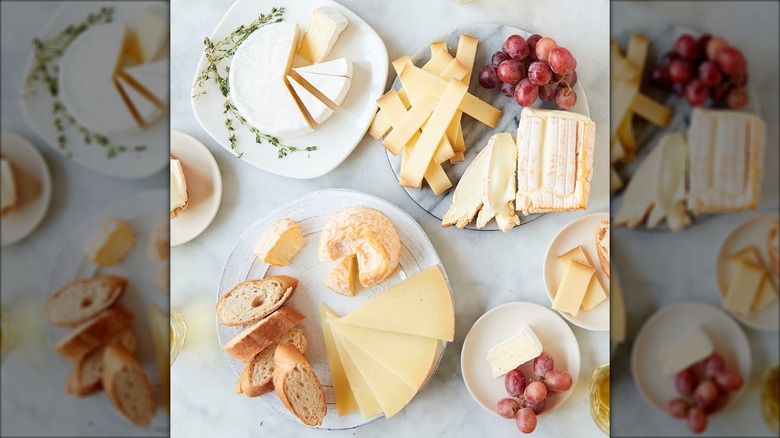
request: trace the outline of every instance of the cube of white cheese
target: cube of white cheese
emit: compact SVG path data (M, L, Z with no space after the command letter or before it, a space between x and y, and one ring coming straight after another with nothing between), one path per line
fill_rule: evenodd
M500 344L494 347L488 352L487 359L490 363L492 372L494 377L498 377L505 374L509 371L539 356L543 350L542 344L536 335L530 327L525 325L521 330L519 335Z
M712 342L705 332L701 327L698 326L684 336L676 340L660 350L657 356L665 375L672 376L683 370L711 354L714 349Z

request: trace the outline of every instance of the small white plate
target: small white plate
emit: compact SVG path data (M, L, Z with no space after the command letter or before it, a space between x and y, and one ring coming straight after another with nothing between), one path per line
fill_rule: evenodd
M667 376L663 373L657 357L659 351L670 343L699 326L705 331L712 342L716 351L724 357L727 368L738 371L747 382L751 375L751 353L748 339L737 323L725 313L712 305L701 302L680 302L672 305L658 311L645 322L635 339L631 357L631 368L633 377L640 392L651 405L663 413L667 413L666 406L669 400L679 396L675 386L675 376ZM746 383L737 393L733 394L727 405L717 412L722 412L737 401L746 388Z
M349 92L345 100L332 116L312 133L298 138L279 140L284 144L303 148L316 145L317 150L310 152L295 152L282 159L277 159L277 149L268 143L256 144L254 136L236 121L233 122L238 143L237 148L243 154L240 159L270 173L297 179L309 179L321 176L331 171L347 158L362 139L372 120L377 107L376 101L385 90L389 63L387 50L381 38L366 22L353 12L331 0L282 0L272 3L253 0L238 0L227 12L209 37L214 41L221 40L238 27L249 23L262 13L268 13L272 6L285 7L284 22L298 22L302 32L306 30L313 10L322 6L330 6L338 9L347 19L349 23L328 57L329 60L345 57L352 61L354 72ZM218 143L233 154L228 138L223 111L223 98L212 78L207 83L206 94L196 98L193 88L192 108L196 118L205 131ZM195 73L196 79L205 65L205 55L202 55ZM224 61L218 67L222 73L228 62Z
M65 129L68 136L68 150L72 153L71 159L76 163L98 173L121 179L140 179L155 174L165 167L168 150L165 143L169 126L168 110L163 115L149 128L125 133L111 134L110 138L114 143L128 146L147 145L147 150L139 153L129 152L119 154L111 159L107 158L105 150L97 144L86 144L81 135L75 128ZM35 93L29 96L23 96L24 83L20 84L21 104L22 113L30 126L46 143L59 153L63 153L58 144L58 134L53 125L51 96L40 82L36 82ZM45 40L55 36L68 26L83 22L89 14L98 12L103 4L90 2L64 2L38 36ZM148 7L159 7L160 2L114 2L110 5L115 9L113 22L123 22L132 27L136 25L144 9ZM34 54L31 55L25 70L25 76L34 63ZM30 43L30 53L34 49Z
M47 164L38 149L25 139L9 131L2 131L1 148L0 153L11 162L18 190L18 195L20 204L3 219L0 229L0 246L6 246L17 242L30 234L40 223L44 217L50 203L51 193L51 178Z
M171 130L171 155L181 163L189 194L189 203L187 207L171 220L171 246L176 246L188 242L198 236L209 226L219 209L222 195L222 181L220 171L216 161L206 146L191 136L178 131Z
M309 345L306 356L323 384L328 404L328 411L319 429L348 429L366 424L382 416L382 414L366 419L358 412L343 416L337 414L329 364L326 354L318 308L322 302L339 315L344 315L359 307L378 294L407 278L441 262L433 246L419 224L403 210L385 200L360 192L341 189L327 189L311 193L270 212L250 225L239 237L224 266L216 300L242 281L276 275L288 275L300 280L296 290L287 304L307 317L297 326L303 330ZM317 251L320 232L330 215L344 207L363 206L380 210L395 225L402 245L399 270L385 282L369 289L359 288L355 296L349 297L336 294L323 286L323 280L338 262L320 262ZM255 256L252 249L271 224L278 219L288 219L297 222L306 243L286 267L271 267ZM298 423L296 419L281 402L274 392L256 398L278 413ZM216 317L220 347L231 339L243 328L223 326ZM225 359L238 376L246 365L225 352ZM427 380L432 379L447 343L443 341L439 345L436 361Z
M545 254L543 271L546 290L551 303L553 302L555 295L564 273L564 267L557 261L557 257L578 246L582 246L590 264L596 269L596 275L608 297L594 308L586 311L581 309L576 317L564 312L558 312L570 322L587 330L600 331L608 331L610 327L610 279L601 268L596 247L595 237L597 228L600 221L610 219L608 213L593 213L576 219L565 226L558 232L551 242Z
M509 397L504 387L504 376L494 378L489 363L486 358L489 349L517 334L524 324L529 325L541 342L544 350L553 357L554 368L568 372L572 378L572 387L564 392L548 393L545 410L538 417L542 417L551 413L561 406L573 392L577 382L580 370L580 349L576 338L568 324L551 310L538 304L523 302L512 302L495 307L480 317L471 328L464 341L461 356L461 369L465 384L472 397L481 407L497 416L496 403L501 399ZM526 381L533 376L532 360L520 367L526 377Z
M768 268L769 259L766 244L767 234L772 221L778 219L778 214L763 214L746 220L733 229L725 239L718 250L715 266L716 278L721 301L725 296L736 271L728 261L729 256L749 246L755 246L761 256L763 265ZM756 330L771 332L778 332L780 328L780 299L773 304L758 312L752 312L747 316L743 316L732 313L734 317L747 326ZM774 282L777 286L777 278Z

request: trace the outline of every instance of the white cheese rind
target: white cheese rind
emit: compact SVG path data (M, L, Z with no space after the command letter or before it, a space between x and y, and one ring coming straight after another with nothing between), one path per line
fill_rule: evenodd
M346 58L340 58L330 61L314 64L307 66L295 68L293 70L300 74L304 73L337 76L344 76L349 78L353 78L353 66L351 61Z
M151 125L156 119L162 115L161 109L142 95L129 83L121 75L116 77L116 84L120 89L120 94L124 94L126 101L131 112L136 119L137 124L143 127Z
M331 101L337 106L341 105L347 95L351 85L351 81L350 77L318 74L297 70L302 78Z
M534 332L528 325L524 325L521 329L518 335L499 344L489 350L486 359L490 362L493 377L498 377L505 374L509 371L539 356L543 350L543 346Z
M348 21L336 8L330 7L321 7L314 10L310 21L301 41L298 54L314 63L319 63L327 57L341 34L348 25Z

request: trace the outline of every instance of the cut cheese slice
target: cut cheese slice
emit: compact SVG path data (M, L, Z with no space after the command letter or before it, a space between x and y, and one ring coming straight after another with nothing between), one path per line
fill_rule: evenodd
M337 320L332 320L330 326L336 326L340 337L348 339L351 343L387 369L416 391L420 389L427 379L433 368L439 341L431 338L391 332L371 329L345 324Z
M764 309L778 300L778 289L772 281L768 272L764 277L757 293L751 306L751 311L759 311Z
M134 239L132 230L129 224L121 220L113 218L102 223L91 235L84 247L84 255L90 260L97 265L105 267L109 267L118 265L130 251L133 247L134 243Z
M393 129L382 142L383 146L396 156L418 131L430 116L434 109L436 108L437 102L435 98L431 96L425 96L422 100L410 108L399 122L393 125Z
M514 203L516 192L516 181L515 174L517 158L517 147L510 133L500 133L492 136L488 143L489 151L483 172L482 187L483 206L477 218L477 228L483 228L494 216L500 229L505 232L519 224L519 219L515 212Z
M141 16L133 32L133 36L138 53L133 56L142 63L148 63L161 58L166 52L166 44L169 38L169 20L165 17L161 16L165 11L161 8L154 10L150 8L146 8L141 12Z
M672 341L670 344L659 350L658 357L662 370L666 376L672 376L710 355L715 350L711 340L701 327L697 326L687 334Z
M342 318L343 323L372 329L403 333L443 340L452 341L454 336L454 310L450 290L440 265L435 265L407 279L378 295L356 310Z
M359 369L359 365L353 360L337 333L331 330L331 332L338 356L342 363L348 382L361 413L364 418L370 418L382 412L382 408L369 385Z
M405 407L418 392L408 385L384 366L373 359L365 352L340 333L336 325L331 324L334 333L338 333L338 338L346 353L350 358L365 381L379 404L386 418L391 418Z
M354 254L342 258L337 265L326 277L323 282L326 287L335 292L347 296L354 296L355 292L358 272L357 265L357 259Z
M442 219L442 226L447 227L453 225L461 229L473 221L474 217L483 206L482 185L484 171L487 161L487 157L490 149L487 145L478 154L467 168L457 186L453 195L453 199L449 209Z
M333 76L343 76L351 79L353 76L353 64L346 58L340 58L330 61L314 64L307 66L294 68L293 71L294 71L301 75L308 74L306 75L315 74Z
M489 350L486 358L491 366L493 377L498 377L539 356L543 350L542 344L529 325L524 325L521 329L518 335L497 345Z
M274 266L287 266L291 260L303 246L305 242L300 232L300 228L296 222L284 219L276 220L265 232L253 249L254 254L264 262Z
M663 155L663 149L657 146L642 162L627 186L624 193L622 204L615 217L614 223L616 227L626 225L631 229L643 223L648 213L654 206L657 198L657 182Z
M594 274L588 286L582 301L582 310L589 310L599 304L607 298L607 295L597 276ZM557 258L559 263L566 264L570 259L579 263L593 268L581 246L578 246Z
M321 7L314 10L305 33L304 34L298 52L299 55L314 63L318 63L327 57L335 44L340 34L345 30L348 25L348 20L334 7Z
M755 299L759 292L766 273L762 267L741 259L737 265L737 270L727 292L723 305L727 309L737 315L743 316L747 316L750 312Z
M330 309L323 304L320 304L320 315L326 351L336 403L337 413L341 416L354 412L358 410L358 405L349 383L345 369L334 341L329 322L327 321L338 319L338 316Z
M301 110L305 112L310 118L310 123L322 124L335 112L310 92L293 77L288 75L287 79L302 106Z
M147 99L162 109L166 109L169 99L169 92L170 84L167 67L167 62L163 61L159 61L153 65L142 65L124 68L119 73L119 77L126 83L132 86Z
M156 119L162 115L162 111L155 103L148 100L145 96L140 93L120 75L115 77L115 84L124 100L129 110L139 127L145 128L151 125Z
M330 101L336 106L340 106L346 97L350 88L351 80L350 76L332 75L327 75L314 73L310 73L297 68L296 72L310 85Z
M688 156L686 144L681 134L675 133L664 136L659 146L662 150L661 154L660 173L657 183L657 191L654 202L654 206L647 219L647 228L653 228L665 217L671 231L679 231L690 223L690 219L684 209L684 205L686 197L686 165Z
M590 283L594 275L595 269L591 267L569 259L566 266L563 277L553 300L552 308L569 314L573 316L577 316Z
M175 218L181 210L183 210L188 206L189 200L189 195L186 181L180 160L170 157L170 204L171 218Z

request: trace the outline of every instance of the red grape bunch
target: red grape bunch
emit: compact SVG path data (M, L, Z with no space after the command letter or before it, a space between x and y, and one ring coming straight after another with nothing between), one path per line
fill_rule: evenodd
M551 38L534 34L525 39L519 35L512 35L503 43L503 50L493 53L491 63L483 67L479 74L479 82L482 87L492 89L500 86L501 90L506 96L514 98L518 104L524 107L531 107L539 97L544 102L554 101L558 109L565 110L571 109L576 103L578 97L572 89L577 80L576 68L577 62L569 50L560 46Z
M686 419L688 427L693 433L701 433L707 428L707 416L722 408L726 403L730 394L739 390L744 382L743 377L737 371L726 369L724 358L717 351L686 369L679 372L675 378L675 385L680 396L670 400L667 405L667 412L675 418Z
M545 401L549 393L567 391L572 387L572 378L568 372L554 369L553 357L544 351L533 361L533 372L536 379L530 378L526 382L526 377L519 367L506 373L504 382L506 391L509 396L498 401L496 407L497 413L504 418L515 419L516 425L521 432L528 434L535 430L537 423L537 416L545 410Z
M663 55L661 62L651 73L651 81L653 85L670 90L682 97L692 106L702 106L711 98L714 106L738 109L744 107L748 99L745 87L747 80L747 61L741 51L731 46L722 38L705 34L697 39L689 34L682 34L676 41L672 50Z

